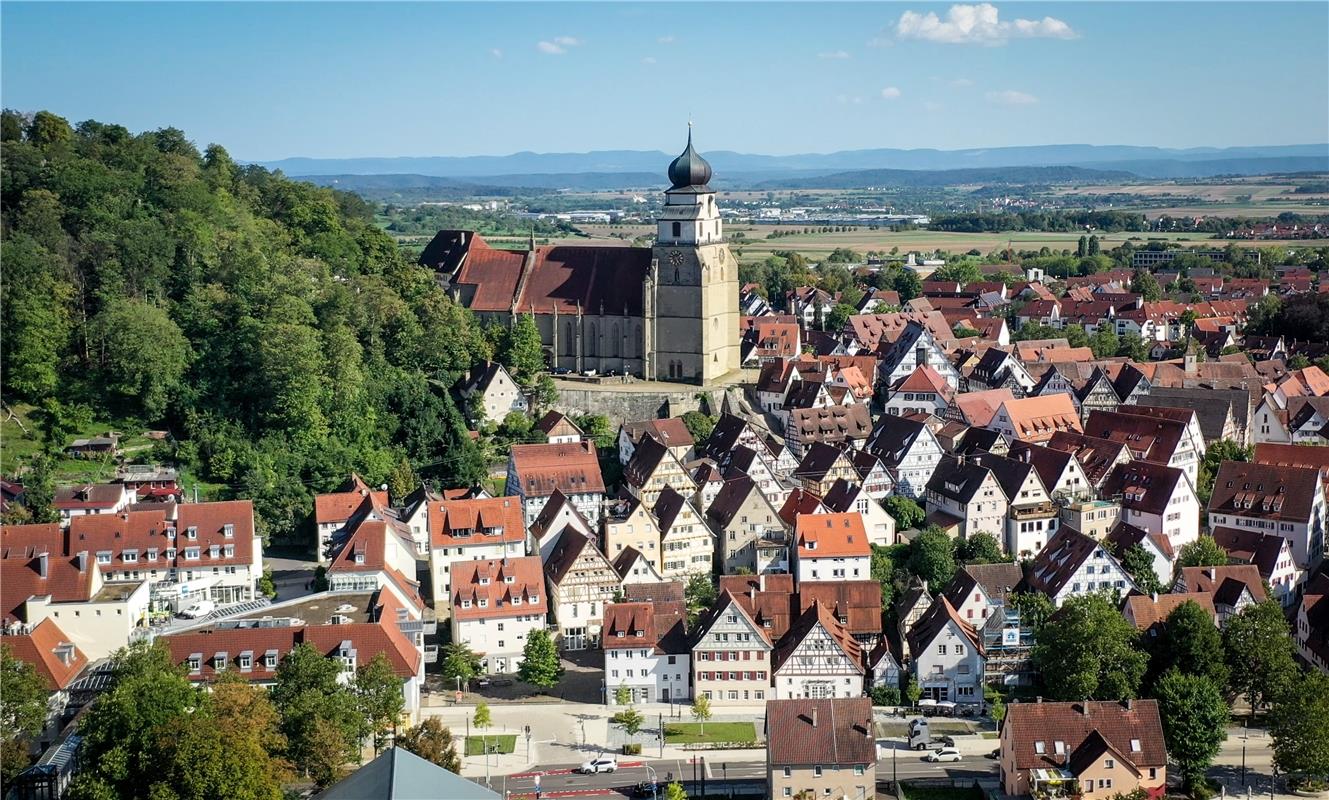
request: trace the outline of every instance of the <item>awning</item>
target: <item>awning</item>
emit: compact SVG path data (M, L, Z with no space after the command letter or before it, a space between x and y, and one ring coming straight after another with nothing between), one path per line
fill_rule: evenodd
M1032 780L1035 784L1055 785L1075 780L1074 775L1067 770L1057 769L1034 769L1030 771Z

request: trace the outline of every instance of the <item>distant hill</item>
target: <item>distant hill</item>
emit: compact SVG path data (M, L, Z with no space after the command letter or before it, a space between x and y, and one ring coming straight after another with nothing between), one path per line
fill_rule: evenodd
M1311 159L1309 170L1329 161L1329 144L1183 149L1135 146L1070 144L952 150L883 148L774 156L723 151L702 151L716 170L717 178L742 176L751 181L865 170L941 170L1022 167L1078 166L1093 169L1124 170L1143 177L1193 177L1230 172L1249 174L1264 160ZM294 176L413 175L466 179L477 183L494 181L493 176L520 178L526 186L531 175L567 176L575 174L647 174L660 177L674 154L658 151L614 150L582 153L545 153L523 152L500 156L454 156L338 159L294 158L258 163ZM505 180L497 185L513 185Z
M1044 184L1124 181L1136 178L1135 174L1119 170L1102 170L1068 166L1047 167L1017 167L940 170L899 170L887 169L851 171L816 177L767 181L758 185L758 189L841 189L888 186L903 187L936 187L966 184Z
M353 175L294 175L298 179L350 191L375 193L394 190L460 190L472 195L509 195L515 189L556 191L562 189L600 190L605 189L636 188L662 189L667 183L662 174L648 173L560 173L513 175L477 176L473 180L414 174Z
M1318 172L1329 171L1329 154L1316 156L1285 156L1228 158L1191 161L1170 159L1125 160L1111 163L1112 167L1134 173L1142 177L1163 179L1202 178L1220 175L1263 175L1275 173Z

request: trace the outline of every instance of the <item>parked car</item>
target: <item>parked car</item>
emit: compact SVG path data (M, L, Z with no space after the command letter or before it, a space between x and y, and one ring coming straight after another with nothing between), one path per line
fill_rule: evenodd
M204 599L198 601L178 613L180 617L188 619L197 619L205 616L213 612L216 608L216 603L211 600Z
M654 798L659 797L660 793L656 784L650 781L643 781L636 784L632 790L632 796L638 798Z
M607 756L603 756L582 763L576 771L582 774L613 773L618 769L617 759Z
M943 747L929 753L925 758L926 761L935 763L942 762L957 762L961 760L961 756L957 749L953 747Z

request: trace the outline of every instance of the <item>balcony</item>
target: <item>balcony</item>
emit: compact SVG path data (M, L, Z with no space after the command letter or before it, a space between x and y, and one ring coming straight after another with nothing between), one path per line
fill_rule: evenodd
M1049 518L1057 516L1057 506L1049 500L1031 505L1009 507L1009 518L1018 521L1041 518Z

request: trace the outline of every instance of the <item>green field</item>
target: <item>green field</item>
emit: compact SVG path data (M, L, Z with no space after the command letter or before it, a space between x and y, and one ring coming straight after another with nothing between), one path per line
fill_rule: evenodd
M665 728L665 744L679 745L712 742L731 742L756 743L757 739L754 722L708 722L706 723L668 723Z
M468 736L465 741L465 756L472 756L484 755L486 743L491 753L508 754L513 753L515 749L517 734L494 734L486 736Z

